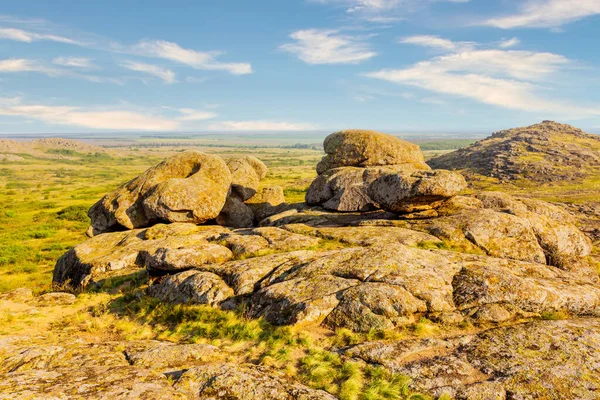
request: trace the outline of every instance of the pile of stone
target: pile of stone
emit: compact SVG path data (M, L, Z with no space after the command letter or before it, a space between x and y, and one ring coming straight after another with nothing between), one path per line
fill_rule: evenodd
M457 194L466 188L466 183L462 175L444 170L432 170L426 163L419 147L393 136L372 131L348 130L331 134L324 141L325 156L317 166L318 177L311 185L306 196L307 204L318 205L328 210L345 212L366 211L380 209L402 214L409 218L430 217L438 215L433 211L446 200Z
M105 232L148 227L160 222L185 222L201 224L214 220L218 224L239 228L253 226L257 215L262 216L266 209L274 208L284 202L283 189L279 187L270 187L259 190L259 183L266 175L267 169L266 165L251 155L224 160L219 157L195 151L188 151L172 157L149 169L141 175L114 191L108 194L89 210L92 226L88 232L90 236Z

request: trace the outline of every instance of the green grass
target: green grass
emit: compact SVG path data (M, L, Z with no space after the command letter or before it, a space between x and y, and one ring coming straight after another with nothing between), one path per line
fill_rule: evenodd
M110 300L95 305L54 324L53 328L69 335L85 333L111 340L155 339L189 343L211 343L228 352L228 359L270 366L283 371L290 377L311 387L326 390L343 400L430 399L409 389L411 381L408 377L341 356L334 350L351 335L357 335L351 340L359 343L363 341L390 338L391 333L375 332L361 335L340 331L331 336L313 333L289 326L274 326L262 319L250 319L244 307L231 311L225 311L214 307L197 305L171 305L143 295L145 278L141 273L122 280L105 282L98 292L114 292Z

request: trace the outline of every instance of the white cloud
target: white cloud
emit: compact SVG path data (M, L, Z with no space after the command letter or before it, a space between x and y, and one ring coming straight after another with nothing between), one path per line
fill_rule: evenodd
M546 80L545 84L550 84L547 80L551 75L570 63L566 57L551 53L537 53L526 51L490 50L462 50L417 63L407 68L399 69L386 69L369 73L366 76L403 85L414 86L436 93L467 98L483 103L506 108L528 111L538 111L585 115L600 115L600 109L574 106L558 101L547 100L539 95L540 89L536 82Z
M504 40L499 43L499 47L506 49L507 48L511 48L519 45L521 42L518 38L514 37L513 38Z
M341 34L336 30L307 29L294 32L289 36L297 42L283 45L279 48L293 54L303 61L309 64L355 64L370 59L378 54L369 49L368 45L361 41L361 38Z
M175 73L171 70L154 65L145 63L130 61L128 61L122 64L122 66L127 69L138 72L142 72L156 77L163 80L166 84L171 84L176 82Z
M278 121L260 120L252 120L248 121L225 121L216 123L209 125L208 129L215 131L307 131L314 130L317 128L310 124Z
M46 69L37 62L33 60L25 59L14 59L10 59L0 60L0 73L7 73L30 72L47 72Z
M212 119L218 116L213 112L201 110L197 110L188 108L182 108L178 110L182 115L179 119L183 121L195 121Z
M62 36L51 34L39 33L13 28L0 28L0 39L5 39L29 43L36 41L51 41L69 44L76 44L78 45L82 43L72 39Z
M307 0L310 2L343 6L347 14L374 23L389 23L396 22L404 18L400 17L432 4L440 2L459 3L466 3L470 0Z
M556 71L562 66L568 64L569 60L563 56L551 53L537 53L526 51L488 49L490 50L483 50L466 51L437 57L427 62L431 68L450 72L473 73L502 76L527 80L538 80Z
M176 129L179 125L178 121L152 114L123 110L94 110L71 106L55 106L35 104L22 104L19 99L0 99L0 115L22 117L38 120L50 125L65 125L107 130L135 130L166 131Z
M493 26L498 28L507 29L522 27L527 28L537 28L556 27L582 19L594 15L600 14L600 1L596 0L527 0L521 5L519 13L512 15L488 19L483 25Z
M454 42L450 40L437 36L429 35L414 35L416 36L411 36L400 39L400 43L407 44L411 44L434 48L441 50L448 51L454 51L471 49L475 47L475 43L471 42Z
M91 59L83 57L58 57L54 58L52 62L57 65L68 67L77 68L93 68L97 67L93 64Z
M37 60L25 59L17 59L12 59L0 60L0 73L25 73L30 72L41 73L53 77L69 77L86 80L91 82L100 83L112 83L122 85L126 82L127 79L110 77L103 77L94 75L82 74L72 70L45 65Z
M222 53L217 51L205 52L182 48L178 44L171 42L159 40L146 40L140 42L133 46L129 47L124 47L117 44L113 44L112 49L119 52L129 53L141 56L161 58L180 63L199 70L217 70L226 71L232 74L241 75L252 73L252 66L248 63L226 63L218 61L217 58Z

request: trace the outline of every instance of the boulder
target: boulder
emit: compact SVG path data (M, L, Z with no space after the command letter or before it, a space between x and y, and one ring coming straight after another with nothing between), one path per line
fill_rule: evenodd
M418 171L408 175L400 173L388 174L383 175L374 180L368 187L368 196L383 209L393 212L402 213L409 213L426 210L440 206L443 201L459 193L467 187L464 177L458 173L442 170L433 171Z
M253 226L254 214L251 208L235 195L230 195L227 199L223 208L218 216L217 215L216 222L220 225L235 228L245 228Z
M306 196L306 202L310 205L319 205L327 210L347 212L363 211L371 211L380 208L378 203L371 197L369 189L372 183L380 178L397 172L399 168L404 171L412 171L412 166L402 167L386 166L384 167L371 167L367 168L349 167L345 167L330 169L320 175L313 181L308 190Z
M191 224L172 224L168 225L157 225L151 228L119 232L104 233L93 237L76 246L59 258L53 271L53 284L60 286L65 285L76 288L84 287L91 283L100 280L104 275L113 271L121 271L125 274L132 273L144 266L140 253L144 250L147 254L152 254L161 248L168 249L181 249L201 245L207 245L209 240L219 237L226 229L220 226L210 226L196 227Z
M139 254L140 262L142 266L146 267L150 275L170 273L178 272L199 267L205 264L218 263L228 261L233 258L232 252L226 247L212 243L203 243L193 243L180 247L160 247L149 250L141 250Z
M72 305L76 300L76 296L70 293L60 292L53 292L49 293L45 293L38 298L38 302L42 305L51 306Z
M226 163L231 173L231 184L232 194L234 194L242 201L248 200L257 193L259 182L266 176L268 169L264 163L255 157L246 155L244 156L227 159Z
M288 206L285 202L284 192L282 186L272 186L260 189L254 196L245 202L252 211L257 224L266 218L284 211Z
M193 270L189 270L165 278L159 283L151 285L148 289L148 294L163 301L176 304L206 304L216 306L233 296L234 292L218 275L208 272Z
M418 146L404 141L394 136L372 131L360 130L347 130L331 134L324 141L324 149L326 154L317 166L317 173L321 174L328 170L341 167L364 167L407 164L416 169L428 170L429 168L425 163L423 155Z
M237 257L246 257L255 256L265 251L292 251L314 247L319 245L320 239L313 237L274 227L261 227L252 229L239 229L222 235L219 239L223 244L230 248Z
M194 151L188 151L172 157L149 169L141 175L118 189L108 194L91 208L89 213L92 223L94 234L116 230L145 227L161 221L203 223L216 217L224 206L231 182L231 175L224 161L218 157Z
M339 304L328 315L323 324L333 329L346 328L356 332L368 332L373 329L389 329L415 322L415 315L427 312L426 302L418 299L402 287L381 283L367 282L361 285L352 287L341 294Z

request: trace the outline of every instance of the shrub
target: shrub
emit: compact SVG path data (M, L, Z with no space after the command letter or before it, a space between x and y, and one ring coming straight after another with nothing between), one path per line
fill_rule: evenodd
M74 221L81 222L89 222L90 220L87 214L88 210L88 207L83 205L77 205L75 206L69 206L57 212L57 219L62 220Z

